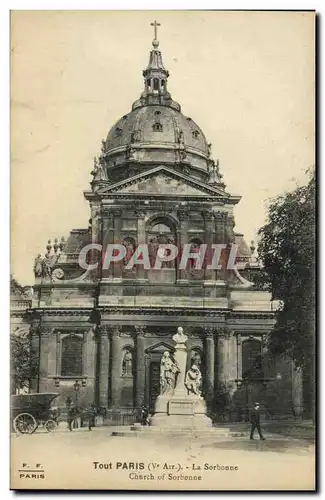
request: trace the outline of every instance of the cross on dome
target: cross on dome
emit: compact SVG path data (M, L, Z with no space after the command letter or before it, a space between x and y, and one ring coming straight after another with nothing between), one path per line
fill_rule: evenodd
M152 44L155 49L158 48L159 44L159 42L157 38L157 27L162 25L159 23L155 20L155 21L150 24L150 25L154 27L154 39L152 43Z

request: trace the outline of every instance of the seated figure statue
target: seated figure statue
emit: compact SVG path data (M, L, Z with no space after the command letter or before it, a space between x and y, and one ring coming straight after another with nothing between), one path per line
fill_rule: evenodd
M201 393L200 388L202 379L202 375L197 365L194 363L188 371L187 371L185 379L185 385L187 389L188 393L188 395L192 394L194 395L201 396Z

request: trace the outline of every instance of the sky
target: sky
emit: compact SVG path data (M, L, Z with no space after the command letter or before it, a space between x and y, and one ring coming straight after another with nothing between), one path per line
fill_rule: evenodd
M150 23L156 19L161 25L157 31L165 67L170 71L168 88L174 100L181 104L183 113L198 124L212 144L212 157L218 160L227 192L243 197L235 209L236 225L235 230L244 234L248 243L256 237L257 229L264 225L268 200L308 181L305 171L314 164L314 84L314 13L284 12L148 11L16 11L11 14L11 272L22 285L33 284L33 261L38 252L44 254L48 238L68 237L70 229L88 227L89 203L83 198L83 191L89 189L94 156L100 152L101 141L119 118L131 110L131 105L139 96L143 87L142 70L147 66L153 33Z

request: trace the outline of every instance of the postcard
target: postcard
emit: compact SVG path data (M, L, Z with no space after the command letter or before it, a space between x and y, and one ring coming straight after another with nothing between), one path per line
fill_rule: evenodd
M10 369L11 433L10 488L17 490L281 491L315 491L315 78L315 37L316 15L314 11L16 11L11 11L11 365Z

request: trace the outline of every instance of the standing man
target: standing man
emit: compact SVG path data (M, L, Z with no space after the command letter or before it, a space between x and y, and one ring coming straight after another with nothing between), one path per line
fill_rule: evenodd
M256 427L257 429L261 440L265 440L265 438L263 437L260 425L260 407L258 402L255 402L254 410L251 413L251 419L250 417L251 422L251 426L250 439L253 440L254 438L254 434Z
M88 428L90 432L92 429L92 427L95 427L95 418L97 414L96 404L92 403L89 410Z
M149 412L147 406L143 405L142 404L141 411L141 424L144 425L149 425L148 416L149 418Z
M68 405L67 412L67 418L69 431L72 431L72 425L74 421L75 415L75 409L73 404L72 402Z

